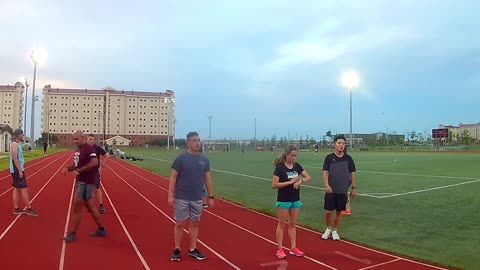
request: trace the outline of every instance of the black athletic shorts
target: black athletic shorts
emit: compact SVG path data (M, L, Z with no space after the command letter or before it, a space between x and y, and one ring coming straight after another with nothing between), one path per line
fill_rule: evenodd
M27 188L27 185L25 172L23 172L23 177L21 178L19 177L19 173L16 169L14 173L11 173L13 181L12 186L15 188L22 189Z
M324 205L324 209L328 211L333 211L335 210L340 211L344 211L346 210L346 206L348 199L348 194L347 194L326 193L325 194Z

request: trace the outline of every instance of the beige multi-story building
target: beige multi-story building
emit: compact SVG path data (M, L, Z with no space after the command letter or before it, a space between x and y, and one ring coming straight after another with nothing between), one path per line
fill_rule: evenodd
M13 85L0 85L0 124L5 124L9 125L13 129L22 128L23 124L24 112L24 98L23 96L25 88L21 82L18 82Z
M475 141L480 141L480 123L474 124L464 124L460 123L459 126L445 125L439 125L439 128L446 128L448 129L450 134L452 134L452 141L457 141L464 132L467 131L470 137L474 138Z
M100 90L80 89L65 89L53 88L48 84L43 91L44 96L42 118L42 131L57 136L60 145L72 145L71 134L77 130L97 135L100 141L116 136L121 136L130 140L132 146L142 146L152 140L169 138L172 143L175 133L175 96L173 91L169 90L165 92L145 92L118 90L108 87Z

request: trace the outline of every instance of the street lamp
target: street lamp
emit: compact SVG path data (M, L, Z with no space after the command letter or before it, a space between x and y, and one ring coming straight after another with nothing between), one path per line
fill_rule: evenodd
M26 77L22 77L20 81L23 81L25 85L25 91L24 108L24 125L23 129L24 133L26 133L27 115L27 108L28 92L28 88L29 86L28 81Z
M46 51L41 48L37 47L31 51L30 57L32 60L34 67L33 85L32 88L32 99L31 120L31 128L30 132L31 148L35 148L34 132L35 116L35 103L36 99L35 94L36 72L37 66L39 64L43 64L46 59Z
M359 78L358 74L354 71L350 71L343 74L341 79L342 85L348 89L349 90L350 98L350 150L352 150L354 145L352 127L352 91L354 87L358 86L359 82Z
M50 120L50 116L52 112L52 110L48 110L50 111L47 114L47 133L48 131L47 136L47 145L50 146L50 126L49 128Z
M170 116L171 109L170 108L170 104L173 103L173 100L169 98L165 98L164 100L167 105L167 150L170 150Z
M213 118L213 115L209 115L208 117L209 121L209 141L211 141L211 122Z

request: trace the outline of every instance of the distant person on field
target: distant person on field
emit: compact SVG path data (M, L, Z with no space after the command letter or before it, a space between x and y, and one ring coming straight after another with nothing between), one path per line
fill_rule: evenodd
M317 156L318 154L319 148L319 144L317 144L319 143L315 144L315 149L314 147L315 153Z
M326 210L325 219L327 228L321 237L325 240L329 238L331 233L333 240L340 240L340 237L337 231L340 226L342 217L342 211L345 211L348 198L348 190L351 185L351 198L355 197L356 193L356 168L352 157L345 153L346 138L342 135L338 135L334 139L335 152L326 156L323 166L323 178L326 190L324 202L324 209ZM335 217L333 217L333 211L336 211Z
M206 156L200 152L201 146L200 138L197 132L188 132L187 139L188 150L177 157L171 166L172 170L169 183L168 200L168 204L174 207L174 218L176 222L174 229L174 242L175 246L174 251L171 257L171 261L180 261L181 257L180 245L183 234L183 229L187 220L189 219L190 250L187 254L199 260L203 260L207 257L199 251L196 246L202 209L202 192L204 184L208 194L208 206L213 208L214 202L214 197L213 184L210 172L210 163Z
M101 188L101 173L102 169L107 161L110 157L110 156L104 149L99 146L95 144L95 137L93 134L89 134L88 137L88 143L94 147L95 149L98 160L97 173L95 181L95 187L97 191L97 198L99 205L99 210L100 214L105 214L106 210L103 204L103 198ZM101 156L105 157L105 158L102 163Z
M310 181L311 177L309 175L296 160L297 154L297 147L290 145L285 148L284 154L274 160L275 169L272 181L272 187L278 189L278 192L276 206L278 210L278 224L276 229L277 249L276 256L281 259L286 258L285 252L283 248L283 237L285 227L288 227L288 234L290 239L291 248L289 254L296 256L302 256L305 254L297 247L296 238L296 225L302 203L300 199L300 186L302 183Z
M12 176L13 184L12 183L13 189L13 205L14 207L13 214L17 214L17 215L25 213L32 216L38 216L39 214L38 210L33 209L30 203L27 184L26 177L24 170L25 166L25 160L23 155L23 151L19 143L24 141L24 132L20 129L16 129L13 134L13 141L10 148L10 172ZM19 207L19 200L20 196L22 197L27 209L24 210Z
M99 229L89 235L93 237L106 237L107 233L101 220L99 211L95 206L93 195L95 187L95 183L97 176L98 158L94 147L88 143L87 136L81 131L76 131L72 136L75 144L78 148L74 155L74 163L62 170L64 174L73 171L76 177L75 197L72 206L70 230L64 238L67 243L75 241L77 232L81 221L82 213L81 211L83 206L86 206Z
M46 156L47 155L48 145L47 141L44 141L43 144L43 148L44 152L43 155Z

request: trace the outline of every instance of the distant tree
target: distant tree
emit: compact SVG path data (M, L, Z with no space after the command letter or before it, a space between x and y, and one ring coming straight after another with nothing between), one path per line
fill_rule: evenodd
M472 144L474 142L474 138L469 134L468 130L464 130L461 134L460 139L461 143L465 145L465 150L468 150L468 146Z
M41 135L42 136L38 139L37 139L36 143L39 144L43 143L43 141L53 143L53 144L58 143L59 140L57 136L56 135L50 134L50 137L48 141L48 137L48 133L42 132Z
M412 148L415 144L416 141L417 143L418 136L416 132L417 131L414 131L410 132L409 138L411 143L412 143Z
M326 132L326 137L329 138L330 141L332 141L333 135L332 137L332 133L330 130Z
M273 145L277 143L277 139L276 134L273 134L271 140L272 145Z

